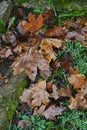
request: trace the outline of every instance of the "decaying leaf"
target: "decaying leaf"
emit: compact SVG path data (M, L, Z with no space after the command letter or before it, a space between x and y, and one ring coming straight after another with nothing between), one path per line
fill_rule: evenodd
M63 107L58 107L57 105L57 107L54 105L51 106L42 113L42 115L44 115L46 119L48 119L55 120L55 116L58 115L62 114L62 112L66 109Z
M37 68L44 73L45 73L46 76L48 77L51 76L51 73L48 61L44 59L44 57L40 54L38 52L34 52L36 53L30 54L31 53L23 55L22 56L17 58L15 62L14 62L12 66L14 71L14 75L21 73L23 71L25 71L29 77L32 81L36 81L35 80L37 73ZM44 72L48 72L46 73ZM43 76L42 74L41 76Z
M44 55L46 59L50 62L53 58L54 61L56 58L56 54L53 50L53 47L60 48L62 45L62 41L57 39L49 38L44 38L41 43L40 47L40 51L39 52Z
M78 90L78 92L75 97L76 98L71 97L70 99L70 103L69 108L72 109L76 109L85 110L86 109L87 111L87 81L82 85L81 90Z
M82 86L85 80L85 76L82 74L73 74L75 75L70 75L72 76L68 78L70 84L73 85L74 89L80 89Z

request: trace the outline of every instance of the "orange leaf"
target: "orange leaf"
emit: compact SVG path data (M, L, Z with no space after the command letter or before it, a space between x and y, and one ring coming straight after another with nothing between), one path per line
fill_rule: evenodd
M72 76L68 78L70 84L73 85L74 89L80 89L85 81L85 76L82 74L73 74L75 75L70 75Z
M35 15L31 13L28 15L28 21L23 20L22 22L22 26L26 31L27 32L32 32L30 33L37 31L41 28L42 28L44 24L43 25L44 19L42 14L37 15L39 16L37 17L35 17Z
M78 90L78 92L75 96L75 97L74 99L71 95L70 99L70 103L69 107L70 109L74 109L87 110L87 79L84 84L82 86L80 90Z
M79 69L77 68L75 69L71 67L70 66L69 71L71 74L78 74L79 73Z

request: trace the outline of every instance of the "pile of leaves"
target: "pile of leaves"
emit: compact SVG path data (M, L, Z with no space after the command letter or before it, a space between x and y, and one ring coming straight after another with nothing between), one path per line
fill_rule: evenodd
M1 40L5 45L5 40L8 41L7 46L1 45L0 51L0 55L1 59L8 58L15 58L15 62L12 64L13 72L14 75L20 74L21 72L25 71L29 78L31 82L29 88L25 89L23 93L19 98L21 102L24 102L28 104L28 106L32 108L33 114L34 115L40 114L41 115L50 120L56 120L56 116L61 115L64 111L69 110L75 109L76 110L87 110L87 54L87 18L83 17L81 19L81 17L74 19L69 19L65 21L64 26L58 26L58 25L54 23L55 24L50 25L50 21L52 20L53 16L53 12L49 10L44 12L45 13L35 14L31 12L30 12L26 20L22 20L18 21L11 27L11 31L6 32L6 33L1 36ZM22 123L18 122L18 127L22 126L23 128L26 123L22 121ZM18 30L17 35L14 30L15 28ZM27 124L29 123L29 119L27 119ZM63 120L62 116L59 120Z

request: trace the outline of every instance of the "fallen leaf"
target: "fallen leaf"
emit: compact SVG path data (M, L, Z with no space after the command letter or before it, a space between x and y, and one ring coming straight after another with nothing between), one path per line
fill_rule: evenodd
M0 52L0 57L3 58L7 58L11 55L13 54L10 48L3 48Z
M53 49L53 47L60 48L62 45L62 41L57 39L48 38L44 38L41 43L40 46L40 51L39 52L44 55L46 59L50 62L53 58L54 61L56 58L56 54Z
M47 29L44 35L45 37L54 38L52 37L57 38L55 37L60 38L64 38L66 36L67 32L67 31L66 27L59 26L55 26L57 27Z
M72 40L73 39L83 42L85 41L85 36L84 36L81 34L75 31L70 31L72 32L68 32L65 38L67 39L71 39Z
M47 105L50 101L49 96L50 98L50 94L47 92L46 87L46 81L40 81L36 84L33 84L32 87L32 96L31 94L32 104L31 102L32 106L32 107L41 106L41 104Z
M44 19L42 14L39 14L36 18L35 14L29 13L28 17L28 21L23 20L22 22L22 26L25 30L27 32L32 32L30 33L37 31L41 28L42 28L44 24L43 25Z
M62 112L66 109L63 107L58 107L57 105L57 107L54 105L51 106L42 113L42 115L44 115L46 119L55 120L55 116L62 114Z
M50 94L52 98L54 98L56 101L59 97L59 95L58 94L56 85L53 84L52 87L52 93Z
M26 29L24 27L23 29L22 22L23 21L20 21L17 26L18 31L21 35L25 35L26 33Z
M87 27L83 27L85 28L82 28L81 33L82 31L82 33L87 39Z
M37 73L37 68L44 73L45 73L46 76L48 77L51 76L51 73L48 61L44 59L43 55L42 55L37 52L33 53L32 55L32 53L28 54L25 54L20 57L17 58L15 62L14 62L12 66L14 71L13 74L15 75L21 73L23 71L27 72L26 73L32 81L36 81L35 80ZM46 73L44 72L48 72ZM41 76L43 76L42 74Z
M52 87L53 83L54 82L50 81L48 82L47 83L47 87L46 87L49 92L52 92Z
M34 110L33 115L41 114L45 111L46 105L43 105L43 104L39 107L41 108L35 107Z
M72 109L76 109L85 110L86 109L87 111L87 80L82 86L80 90L78 90L78 92L75 96L75 97L74 99L71 95L70 99L70 103L69 108Z
M69 71L70 74L78 74L79 73L79 69L78 68L74 69L74 68L70 66Z
M29 86L29 89L25 89L22 95L22 96L19 97L19 98L21 102L26 102L29 106L31 103L31 94L32 90Z
M24 129L28 128L26 127L32 124L30 120L20 120L18 123L18 127L17 125L18 128L21 127Z
M87 21L87 18L85 17L78 17L76 21L77 24L81 24L83 27Z
M66 97L70 97L71 95L71 91L69 86L66 86L66 88L61 88L57 90L59 91L57 91L59 96Z
M68 78L69 83L72 85L73 85L74 89L78 90L79 89L80 89L85 81L85 77L84 74L72 74L74 75L70 75L72 76Z

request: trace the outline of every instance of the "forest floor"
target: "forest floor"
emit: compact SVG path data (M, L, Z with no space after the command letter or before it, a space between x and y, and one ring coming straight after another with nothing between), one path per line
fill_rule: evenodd
M27 10L22 8L17 8L13 10L12 17L6 24L5 29L2 28L1 32L0 45L0 69L2 70L0 74L0 85L7 84L10 78L4 74L3 69L3 64L6 64L7 68L10 65L13 70L13 75L17 75L24 71L25 71L29 78L29 86L25 89L23 93L19 98L19 105L16 111L15 115L13 119L10 123L7 130L71 130L87 130L87 70L87 16L73 17L68 18L65 20L56 18L53 11L51 10L44 11L31 9Z

